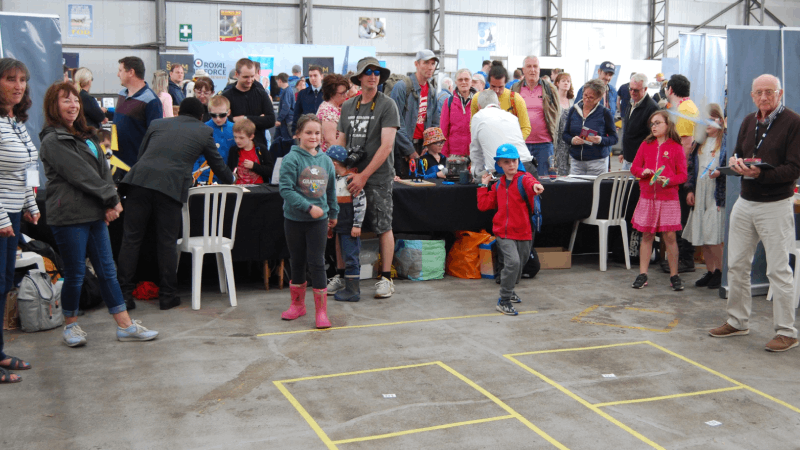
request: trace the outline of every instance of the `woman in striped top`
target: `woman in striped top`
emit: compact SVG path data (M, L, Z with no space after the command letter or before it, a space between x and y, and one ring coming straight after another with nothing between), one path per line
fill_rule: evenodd
M38 222L39 214L32 186L38 185L38 153L29 136L24 123L28 117L27 111L32 104L27 83L31 75L23 63L12 58L0 58L0 323L3 323L7 293L13 288L17 245L20 232L20 223L22 218L34 224ZM0 328L0 383L12 383L22 381L16 374L10 374L8 370L22 370L31 369L30 365L15 357L10 356L3 352L4 348L2 331Z

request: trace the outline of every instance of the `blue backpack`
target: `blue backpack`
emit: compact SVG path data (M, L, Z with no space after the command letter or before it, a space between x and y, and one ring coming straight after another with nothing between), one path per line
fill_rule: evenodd
M517 178L517 184L518 190L528 206L528 210L531 215L531 220L532 230L539 233L541 230L542 219L540 199L538 195L534 197L533 207L532 209L525 189L524 191L522 180L524 176Z

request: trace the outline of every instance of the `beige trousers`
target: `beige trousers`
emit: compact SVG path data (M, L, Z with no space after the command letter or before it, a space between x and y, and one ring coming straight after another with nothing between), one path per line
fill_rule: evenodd
M782 335L796 338L798 333L794 325L795 319L794 301L792 297L793 283L793 274L789 264L789 252L796 244L792 198L774 202L754 202L745 200L740 197L731 210L728 249L728 274L729 292L727 306L728 318L727 323L740 330L749 329L748 322L751 312L752 301L751 288L751 271L754 254L759 240L764 244L767 261L767 275L773 294L773 320L776 333Z

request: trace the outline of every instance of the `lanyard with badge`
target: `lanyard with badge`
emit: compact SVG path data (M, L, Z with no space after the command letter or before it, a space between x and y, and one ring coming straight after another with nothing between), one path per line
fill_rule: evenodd
M25 147L29 155L29 160L26 166L26 187L39 187L40 185L39 178L38 163L34 160L28 143L30 143L30 137L27 144L18 127L16 119L9 118L9 120L15 133L20 141Z
M769 131L775 120L773 119L767 126L762 135L759 141L759 125L756 121L755 132L755 145L753 153L753 157L755 158L759 149L766 137ZM760 160L756 162L760 162Z

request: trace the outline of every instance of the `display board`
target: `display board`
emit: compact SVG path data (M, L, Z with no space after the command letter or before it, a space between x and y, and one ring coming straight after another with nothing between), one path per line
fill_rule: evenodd
M212 42L189 42L189 53L194 54L194 66L195 70L203 68L213 81L217 91L222 90L227 83L229 73L235 69L236 60L257 55L271 55L273 59L273 73L291 73L292 66L303 64L305 58L330 58L333 62L333 67L336 72L344 74L348 71L356 71L356 67L359 60L368 56L376 57L375 47L367 46L321 45L287 44Z
M729 155L733 153L742 120L757 109L752 100L750 94L753 79L765 73L776 75L781 79L784 90L784 105L795 111L800 111L800 96L794 77L788 83L784 74L797 73L789 71L800 69L797 56L800 49L800 30L772 27L757 27L731 26L727 28L728 80L728 138L727 145ZM751 278L753 295L765 295L768 289L768 281L766 275L766 257L763 247L760 242L753 261L753 269ZM728 176L726 196L726 242L728 242L730 211L740 195L741 177ZM723 264L723 286L720 290L720 297L726 297L728 284L727 273L728 263L726 246Z
M29 118L25 124L34 145L39 149L40 143L38 135L44 125L43 108L43 101L46 90L52 84L63 80L61 29L58 15L48 15L0 13L0 47L2 51L0 56L14 58L23 62L29 70L31 77L28 83L33 104L28 111ZM43 186L46 179L40 162L40 185Z

